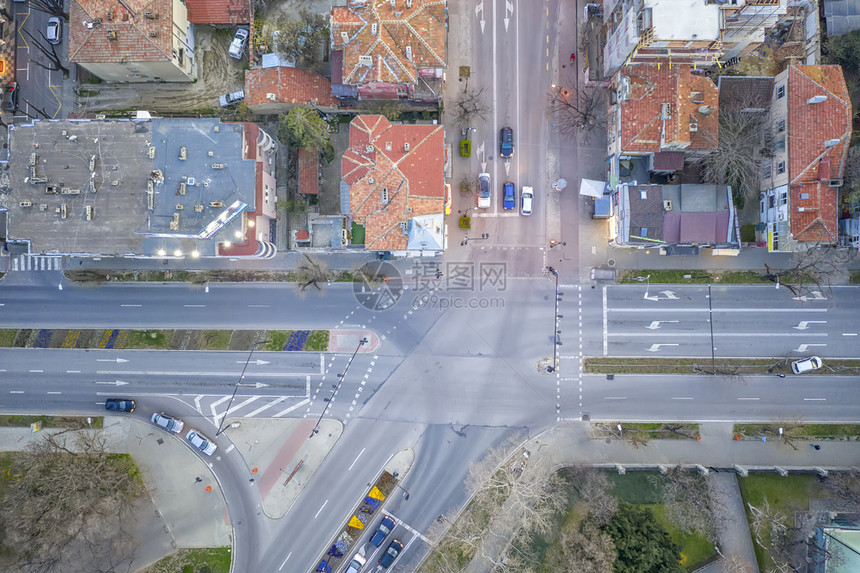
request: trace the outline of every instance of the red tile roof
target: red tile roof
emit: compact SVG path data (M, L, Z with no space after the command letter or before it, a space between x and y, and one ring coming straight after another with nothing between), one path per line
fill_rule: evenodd
M795 240L832 242L836 239L838 223L837 202L837 189L828 186L830 178L842 178L851 136L852 107L841 66L790 66L788 74L788 126L789 178L791 189L790 214L790 228ZM801 200L801 194L807 194L808 198Z
M443 128L438 125L393 125L382 115L357 116L350 124L350 143L342 158L343 179L350 189L350 214L354 221L365 226L365 245L368 250L405 250L407 245L407 237L400 225L415 216L444 213L444 147ZM387 198L387 204L383 199L384 194Z
M302 230L297 230L296 232L295 239L298 241L307 241L310 239L309 230L304 229Z
M168 61L172 59L173 40L172 27L173 23L172 4L169 0L77 0L72 0L69 9L69 62L145 62ZM108 30L117 34L115 39L108 39ZM157 17L153 18L144 17L147 11ZM87 27L97 19L102 23Z
M336 99L332 96L331 83L324 77L310 70L299 68L283 66L278 66L270 68L259 68L246 71L245 80L245 103L250 106L273 103L281 103L311 105L318 105L324 107L329 107L336 104ZM275 99L271 100L266 96L270 93L275 94Z
M184 0L188 14L188 20L195 24L247 24L251 22L250 0Z
M407 9L405 0L397 0L395 8L388 2L373 1L366 3L352 2L352 7L333 7L331 15L332 50L343 50L343 84L358 85L378 81L390 83L416 83L421 68L447 68L447 15L446 0L412 0L412 7ZM344 42L343 33L348 38Z
M626 99L621 102L621 151L656 152L675 149L715 149L717 145L719 92L716 85L709 78L691 73L691 65L671 65L644 64L626 67L621 70L622 81L629 82L629 92ZM670 119L665 121L661 120L663 104L668 104Z
M298 192L304 194L318 194L319 186L319 151L315 148L311 148L306 147L298 149Z

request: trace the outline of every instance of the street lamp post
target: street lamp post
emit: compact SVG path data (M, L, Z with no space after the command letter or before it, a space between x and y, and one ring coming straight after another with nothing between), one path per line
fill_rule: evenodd
M268 340L260 341L253 342L247 358L240 376L235 385L234 390L225 412L219 424L218 429L215 434L216 438L224 431L223 426L241 383L244 378L245 374L247 368L253 353L258 345L268 343L269 339Z
M648 274L648 275L644 277L640 276L634 278L639 282L646 282L646 292L644 298L647 299L649 298L648 295L650 287L650 274Z
M347 364L344 372L338 375L339 379L336 385L334 385L331 396L326 400L326 404L318 420L309 437L310 439L319 432L319 425L327 410L334 396L341 385L352 363L361 347L369 341L364 336L359 342L357 347Z
M553 359L552 366L548 368L548 372L554 372L557 368L557 356L559 340L558 317L559 319L558 310L559 294L558 290L559 278L558 271L552 267L547 267L547 271L554 276L555 284L554 322L553 331Z
M711 283L711 276L709 275L696 276L688 275L684 275L684 278L693 279L707 279L708 283L708 302L710 335L712 362L712 369L711 374L716 376L715 355L715 346L714 341L713 320L712 296Z

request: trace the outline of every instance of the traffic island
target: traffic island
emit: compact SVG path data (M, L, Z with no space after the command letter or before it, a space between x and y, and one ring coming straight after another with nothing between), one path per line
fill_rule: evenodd
M344 525L319 557L315 571L329 572L338 570L342 562L349 560L357 550L356 546L363 533L379 513L383 513L383 506L395 494L395 490L401 489L404 501L409 499L409 492L400 484L414 462L414 451L410 448L405 448L390 458L375 480L367 484L366 494L356 506Z

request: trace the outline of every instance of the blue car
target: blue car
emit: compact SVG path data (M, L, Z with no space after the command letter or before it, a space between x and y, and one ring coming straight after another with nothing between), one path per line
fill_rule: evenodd
M515 190L515 186L513 182L505 182L503 185L503 208L506 210L510 210L514 209L516 205Z
M105 401L105 406L106 410L111 411L131 413L134 411L136 405L134 401L130 399L122 399L110 398Z
M370 541L375 547L379 547L388 535L389 535L396 525L396 521L392 518L386 515L383 519L379 527L372 537Z
M511 127L504 127L500 130L499 145L499 153L501 157L506 159L512 157L514 153L513 132Z
M389 545L385 552L378 561L379 566L386 570L391 566L403 549L403 545L399 540L395 539Z

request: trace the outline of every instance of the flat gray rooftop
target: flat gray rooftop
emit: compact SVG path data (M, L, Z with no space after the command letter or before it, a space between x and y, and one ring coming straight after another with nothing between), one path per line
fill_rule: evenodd
M41 121L15 127L10 137L9 186L0 196L0 205L8 210L10 239L29 240L32 253L59 253L150 256L197 251L203 256L215 256L218 242L233 241L242 230L241 211L255 209L256 172L254 159L243 159L243 125L222 123L217 119L154 119L150 120L115 120ZM91 207L91 218L87 221L87 207Z

